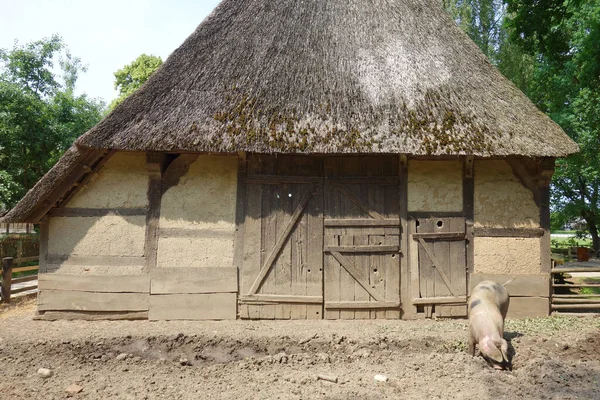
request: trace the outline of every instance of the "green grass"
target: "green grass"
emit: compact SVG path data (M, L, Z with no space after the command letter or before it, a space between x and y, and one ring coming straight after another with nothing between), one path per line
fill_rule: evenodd
M552 231L551 234L565 234L576 235L576 231L570 230L554 230L556 231Z

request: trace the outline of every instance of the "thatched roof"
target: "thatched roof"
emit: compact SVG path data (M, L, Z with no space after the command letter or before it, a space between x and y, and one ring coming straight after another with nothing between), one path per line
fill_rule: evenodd
M445 155L559 157L578 151L577 145L521 92L492 66L478 48L448 17L437 0L225 0L167 60L143 87L123 102L101 122L77 140L74 147L3 221L15 221L29 218L32 206L69 173L76 149L97 149L155 151L298 153L401 153L412 155Z
M479 49L446 14L438 0L224 0L145 85L99 124L78 140L78 145L109 149L171 151L176 150L221 152L244 151L275 153L402 153L422 155L478 155L564 156L579 150L559 127L540 111L508 80L493 67Z

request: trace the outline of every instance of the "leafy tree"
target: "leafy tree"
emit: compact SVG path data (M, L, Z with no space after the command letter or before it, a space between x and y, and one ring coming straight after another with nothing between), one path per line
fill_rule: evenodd
M104 106L101 101L88 99L86 95L76 96L74 92L78 74L85 71L80 59L71 55L59 36L55 35L50 38L32 42L25 45L15 44L12 50L0 50L0 172L0 211L10 208L49 170L75 139L94 125L100 120ZM53 69L57 59L62 75L57 75Z
M112 110L126 98L138 89L142 84L146 82L151 75L161 66L163 62L161 58L157 56L142 54L136 60L114 73L115 79L115 89L119 91L119 97L110 104L109 109Z
M600 29L600 0L549 0L545 2L534 0L509 0L507 25L513 29L511 40L535 58L535 70L528 94L532 100L567 132L581 147L580 153L559 161L552 188L552 196L555 220L565 222L579 217L586 221L587 231L591 234L594 250L600 250Z

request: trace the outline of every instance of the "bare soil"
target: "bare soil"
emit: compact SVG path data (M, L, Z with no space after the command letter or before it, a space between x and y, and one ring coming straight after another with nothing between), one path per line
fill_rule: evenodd
M0 399L62 399L66 397L89 399L435 399L600 399L600 318L548 318L507 322L506 333L514 353L512 372L492 370L480 357L473 358L465 353L467 321L272 321L172 322L125 321L109 322L59 321L55 322L33 321L34 303L30 302L0 309ZM46 380L37 374L39 368L50 368L54 375ZM65 391L73 383L83 388L80 393L70 394ZM337 383L317 379L320 374L337 379ZM383 383L373 379L379 373L389 379Z

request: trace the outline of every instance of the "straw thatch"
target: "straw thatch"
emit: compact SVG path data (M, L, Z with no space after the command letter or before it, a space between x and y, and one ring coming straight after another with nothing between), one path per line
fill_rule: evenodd
M248 151L272 153L403 153L421 155L478 155L564 156L578 150L577 146L545 115L491 65L477 47L448 17L437 0L225 0L173 54L147 84L98 125L78 140L78 144L96 148L168 151L176 150L221 152Z
M578 148L554 122L541 112L508 80L491 65L477 47L450 19L437 0L225 0L168 59L143 87L127 99L100 123L76 141L75 146L2 221L24 221L31 217L32 211L57 183L73 168L79 148L150 151L298 153L402 153L416 155L445 155L559 157L576 152Z

